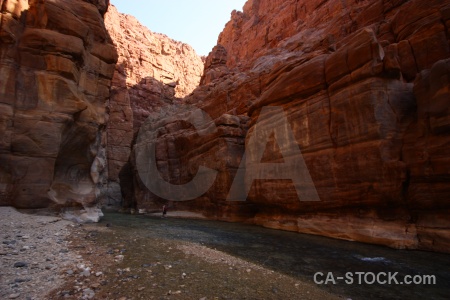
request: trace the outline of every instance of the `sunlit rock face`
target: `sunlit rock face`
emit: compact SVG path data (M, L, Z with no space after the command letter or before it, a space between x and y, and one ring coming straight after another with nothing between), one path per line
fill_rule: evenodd
M189 94L198 86L203 70L203 62L201 57L197 55L192 47L186 44L172 40L164 34L154 33L144 26L133 16L119 13L115 7L111 5L105 16L105 25L116 47L119 57L115 70L112 85L112 92L109 106L110 120L107 127L108 144L107 148L108 166L108 196L103 204L114 206L123 205L128 206L133 205L131 198L132 179L130 166L128 163L132 144L141 125L149 114L160 109ZM122 202L125 197L125 203Z
M185 183L191 180L201 164L219 171L217 180L207 192L193 201L173 202L174 208L198 211L209 217L224 220L243 220L269 227L386 245L397 248L416 248L448 252L450 241L450 192L449 63L450 5L445 1L333 1L286 1L248 0L242 12L233 12L230 20L219 37L218 44L207 58L201 84L184 102L201 108L210 115L219 131L209 137L195 135L192 126L185 123L161 122L165 130L156 140L156 158L162 176L172 183ZM248 180L240 183L250 191L246 202L227 202L227 196L244 152L249 150L249 142L258 123L268 128L280 121L278 116L260 115L264 106L282 107L321 201L300 201L291 180ZM139 176L135 176L135 199L139 208L157 209L164 202L139 183ZM287 146L270 137L262 161L268 163L283 163L280 149Z
M12 205L19 208L80 207L93 211L106 188L107 171L106 158L106 132L107 116L106 109L110 91L110 87L117 59L117 53L105 28L103 16L108 6L108 1L87 1L71 0L45 1L1 0L0 52L0 205Z

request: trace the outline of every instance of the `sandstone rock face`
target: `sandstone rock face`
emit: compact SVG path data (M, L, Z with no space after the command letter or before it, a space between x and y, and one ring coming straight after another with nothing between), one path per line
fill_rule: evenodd
M243 220L269 227L386 245L397 248L417 248L448 252L450 235L450 196L449 128L449 62L450 5L445 1L383 1L379 0L361 1L286 1L248 0L242 12L234 12L206 62L202 85L184 99L184 103L197 106L208 113L222 131L208 137L195 135L192 127L185 123L180 124L161 118L163 130L156 140L156 159L162 177L173 183L185 183L192 179L200 164L218 170L218 177L211 189L196 200L172 203L176 208L195 210L213 218L224 220ZM321 201L300 201L291 179L247 180L240 178L240 186L250 190L246 202L225 201L245 151L251 151L249 144L258 124L264 128L275 128L281 117L261 113L265 105L282 107ZM288 139L271 137L267 142L262 162L267 163L283 163L282 150L288 147ZM138 208L156 209L166 202L138 184L134 192Z
M105 25L116 47L119 56L114 75L112 86L112 93L109 106L110 120L107 127L108 143L107 151L109 176L108 195L107 204L116 206L121 204L122 198L130 190L132 185L130 169L128 163L133 140L142 124L149 114L173 102L177 98L186 96L198 86L203 70L203 62L190 45L175 41L162 34L154 33L139 23L137 19L129 15L119 13L114 6L110 6L105 16Z
M193 48L187 44L173 40L163 34L154 33L140 23L135 17L128 15L119 13L115 6L111 5L105 17L105 25L115 44L119 55L119 59L118 63L120 72L126 75L125 83L129 86L133 86L139 83L144 79L151 77L163 83L175 87L175 97L183 97L189 94L198 86L203 70L203 61L195 52Z
M417 120L410 129L405 139L405 143L402 153L405 161L409 166L406 180L407 188L407 197L411 205L416 222L420 248L428 250L441 249L448 249L450 245L450 238L448 233L450 225L448 197L450 190L449 180L450 162L449 150L450 138L449 100L450 96L450 59L438 61L431 69L423 70L417 77L414 83L414 91L417 107Z
M117 53L104 26L103 16L109 1L45 1L1 0L0 57L0 205L11 205L21 208L39 208L53 206L83 206L90 209L95 205L104 192L107 177L106 160L106 127L107 119L106 108L109 97L111 81L117 59Z

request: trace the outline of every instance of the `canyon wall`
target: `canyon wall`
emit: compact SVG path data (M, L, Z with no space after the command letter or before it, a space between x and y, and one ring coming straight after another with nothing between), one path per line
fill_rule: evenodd
M384 0L313 1L299 0L278 1L248 0L242 12L234 11L209 56L202 61L189 46L148 30L133 17L121 14L105 0L0 0L0 205L11 205L20 208L58 208L83 207L86 213L76 219L97 220L100 215L97 205L155 210L169 202L170 208L198 212L211 219L246 222L275 228L404 248L448 252L450 248L450 105L450 5L448 1ZM189 201L168 201L149 190L147 184L161 179L175 185L188 184L197 177L194 189L206 190ZM153 162L159 171L141 175L140 166ZM154 144L154 158L139 151L149 149ZM206 168L215 172L210 188ZM282 108L281 114L268 110L268 106ZM246 201L236 196L248 191ZM301 174L301 181L291 176Z
M201 136L179 113L177 118L154 115L153 120L160 120L155 142L156 163L163 179L174 184L189 183L195 176L201 164L217 171L216 181L206 193L193 201L171 201L172 209L186 209L202 213L208 218L232 221L244 221L269 227L391 246L397 248L423 249L447 252L450 247L450 174L449 71L450 5L448 1L384 0L320 1L291 0L287 1L248 0L242 12L234 12L218 40L218 44L206 59L201 85L182 102L203 109L214 121L216 131ZM274 179L247 180L252 177L263 177L263 171L245 163L247 177L238 176L239 187L249 190L247 201L227 201L230 189L245 151L248 162L256 155L249 145L258 126L269 132L278 126L285 117L290 125L284 132L292 131L320 200L299 199L295 188L305 188L301 183L294 186L292 180ZM135 167L135 199L138 208L157 209L166 201L149 191L144 185ZM281 138L269 135L262 163L282 163L286 161L280 154L290 146L288 135ZM270 114L262 109L267 106L283 107L284 116ZM149 142L139 139L135 151ZM148 130L155 130L151 124L145 124Z
M132 143L142 123L150 113L174 102L190 93L199 83L203 69L203 61L190 46L173 40L162 34L153 33L142 25L132 16L121 14L107 1L80 1L52 0L43 1L5 0L1 2L0 89L0 117L1 133L0 162L0 205L11 205L21 208L62 208L83 206L94 219L100 214L94 207L106 205L121 206L128 185L131 190L133 183L128 162Z
M132 16L119 13L112 4L105 16L105 25L116 47L119 58L115 69L109 106L110 120L107 127L108 143L107 149L108 165L108 196L103 204L111 206L131 206L133 202L131 196L133 185L130 166L128 162L133 142L141 125L151 113L173 103L192 92L198 86L203 70L203 59L197 55L191 46L171 39L165 35L152 32ZM125 197L125 203L122 202Z
M95 207L106 188L106 130L107 119L106 108L109 97L111 81L117 59L117 53L105 28L103 15L109 5L109 1L95 1L65 0L53 1L1 0L0 5L1 9L0 48L0 126L1 130L0 155L0 205L12 205L19 208L66 207L85 207L95 220L99 217Z

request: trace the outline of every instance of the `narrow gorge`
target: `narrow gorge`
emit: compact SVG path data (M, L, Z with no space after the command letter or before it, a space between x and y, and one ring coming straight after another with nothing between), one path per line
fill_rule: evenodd
M295 0L284 1L248 0L242 10L233 12L208 57L199 57L192 47L146 28L134 17L122 14L106 0L1 0L0 57L0 204L29 209L51 208L64 211L67 217L81 221L98 221L102 209L124 209L151 212L160 210L163 204L169 205L169 212L186 211L200 215L207 219L249 223L267 227L387 246L400 249L417 249L449 253L450 246L450 1L388 0L317 1ZM267 113L266 107L281 107L320 201L300 201L296 189L306 188L288 179L267 179L247 180L238 176L244 154L248 159L254 154L249 144L259 126L271 129L281 122L279 115ZM206 193L190 201L167 201L148 190L139 173L136 150L148 141L137 138L140 131L154 133L155 161L162 178L173 185L190 183L202 165L216 171L215 181ZM174 115L167 114L174 105L201 109L213 120L216 130L201 134L185 118L186 110ZM282 165L287 160L282 155L289 139L269 135L261 162ZM247 201L229 201L229 193L235 179L248 193Z

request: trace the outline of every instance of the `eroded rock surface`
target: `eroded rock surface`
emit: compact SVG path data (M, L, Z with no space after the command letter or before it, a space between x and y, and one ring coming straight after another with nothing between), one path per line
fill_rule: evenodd
M119 13L115 7L111 5L105 17L105 24L116 46L119 56L114 75L111 98L109 105L110 120L107 127L108 139L108 145L107 149L109 177L108 196L106 204L114 206L121 205L123 197L129 199L126 195L130 195L132 186L132 179L130 165L128 164L132 143L141 125L151 112L156 111L189 94L198 86L203 70L203 59L197 55L191 46L171 39L164 34L154 33L144 26L133 16ZM125 206L131 205L130 200L126 200Z
M226 220L243 220L270 227L387 245L398 248L419 248L447 252L450 239L449 172L449 136L448 119L450 5L444 1L285 1L251 0L245 4L243 12L233 12L214 49L207 58L202 83L184 102L204 109L223 130L207 138L194 136L192 128L185 124L163 124L165 131L158 136L156 157L162 176L172 183L185 183L192 179L201 164L220 171L217 180L209 191L194 201L173 203L174 208L188 208L214 218ZM250 191L246 202L229 202L226 198L242 156L259 120L267 129L279 122L276 116L260 114L264 106L282 106L321 201L316 202L300 201L291 180L259 180L242 182ZM157 209L164 201L139 185L135 192L138 208ZM262 162L273 163L284 162L279 151L287 145L270 138Z
M0 204L24 208L39 208L53 206L79 206L92 207L96 205L106 186L106 129L107 117L106 108L109 97L111 81L117 59L117 53L105 28L103 15L110 1L44 1L2 0L1 4L0 55L0 126L1 130L0 155Z

